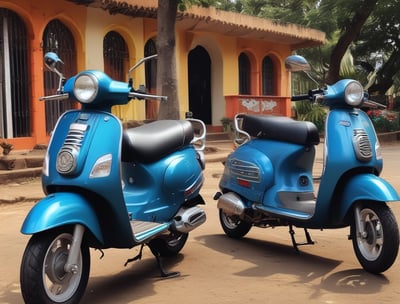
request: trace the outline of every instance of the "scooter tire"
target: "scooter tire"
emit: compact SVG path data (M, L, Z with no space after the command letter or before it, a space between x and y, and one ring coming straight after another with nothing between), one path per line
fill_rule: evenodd
M183 248L188 238L188 233L174 233L170 232L172 233L166 237L162 236L163 237L156 238L150 241L148 245L153 253L154 254L158 254L162 257L169 257L177 255Z
M221 209L219 209L219 215L220 223L226 235L232 238L238 239L243 237L249 232L252 227L252 223L241 220L238 216L232 216L228 215Z
M20 271L20 278L21 290L24 301L29 304L52 304L56 303L71 304L79 302L85 291L88 281L90 266L90 255L89 248L83 241L79 259L79 269L77 274L66 273L63 268L67 260L69 250L73 236L71 230L63 228L43 232L33 235L29 241L23 255Z
M361 219L364 224L364 230L366 231L366 235L362 238L358 232L357 234L355 222L351 226L351 231L353 247L358 260L364 269L369 272L375 274L379 274L385 271L392 266L397 256L399 247L399 232L397 223L394 215L389 207L385 203L377 202L365 202L362 206L360 211Z

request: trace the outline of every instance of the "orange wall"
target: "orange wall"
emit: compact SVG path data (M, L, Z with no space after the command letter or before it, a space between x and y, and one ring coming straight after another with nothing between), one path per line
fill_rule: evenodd
M75 37L78 56L78 66L82 67L84 50L82 42L84 38L80 29L84 28L85 20L85 10L71 3L64 1L43 0L39 1L20 0L16 1L4 1L0 0L0 7L6 8L15 11L25 22L29 37L28 46L31 52L29 57L31 86L32 133L32 137L7 139L7 141L14 145L16 149L30 149L36 144L47 144L49 139L46 134L45 125L45 116L44 103L38 100L43 94L43 53L41 45L43 32L48 22L53 19L58 18L70 28Z

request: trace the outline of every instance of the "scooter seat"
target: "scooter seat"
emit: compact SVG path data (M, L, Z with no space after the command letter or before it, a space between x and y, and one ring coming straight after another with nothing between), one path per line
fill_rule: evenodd
M255 115L243 115L242 130L246 131L250 136L262 139L268 139L293 143L303 145L318 145L320 141L319 133L317 127L312 122L306 121L297 121L287 117L277 116Z
M146 163L150 163L158 160L172 152L189 144L192 140L194 136L194 133L192 125L189 121L183 120L160 120L134 128L130 128L123 131L122 145L121 160L125 162L137 161Z

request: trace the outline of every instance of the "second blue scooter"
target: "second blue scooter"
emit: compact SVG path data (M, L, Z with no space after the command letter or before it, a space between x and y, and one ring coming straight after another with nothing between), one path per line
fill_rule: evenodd
M361 107L379 107L376 103L369 101L360 83L354 80L344 79L323 89L310 90L308 94L292 97L292 101L305 100L318 103L330 109L326 119L323 165L323 171L319 180L313 179L313 168L316 151L316 146L321 142L317 127L311 122L297 121L284 117L239 114L234 118L238 147L226 160L224 172L219 184L220 190L215 197L218 201L220 222L226 234L234 238L240 238L246 235L252 226L263 227L288 226L293 245L297 251L300 244L314 244L307 229L330 229L350 227L349 237L352 241L354 250L358 260L364 269L372 273L381 273L391 267L397 257L399 245L399 234L397 222L391 210L386 203L400 200L398 193L390 184L379 176L383 167L383 162L379 142L372 123ZM299 56L289 56L286 61L286 67L291 71L307 71L310 67L306 60ZM299 243L295 240L293 227L305 228L306 243Z

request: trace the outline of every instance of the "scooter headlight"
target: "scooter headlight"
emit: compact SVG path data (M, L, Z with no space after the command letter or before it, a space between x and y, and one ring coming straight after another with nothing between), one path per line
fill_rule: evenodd
M98 81L96 77L94 75L88 74L80 74L76 79L74 85L74 94L78 101L82 102L83 103L91 103L96 97L98 93L99 87Z
M361 85L358 81L352 81L347 84L347 85L345 89L345 99L346 103L353 107L357 107L358 106L363 102L364 92L363 88Z

